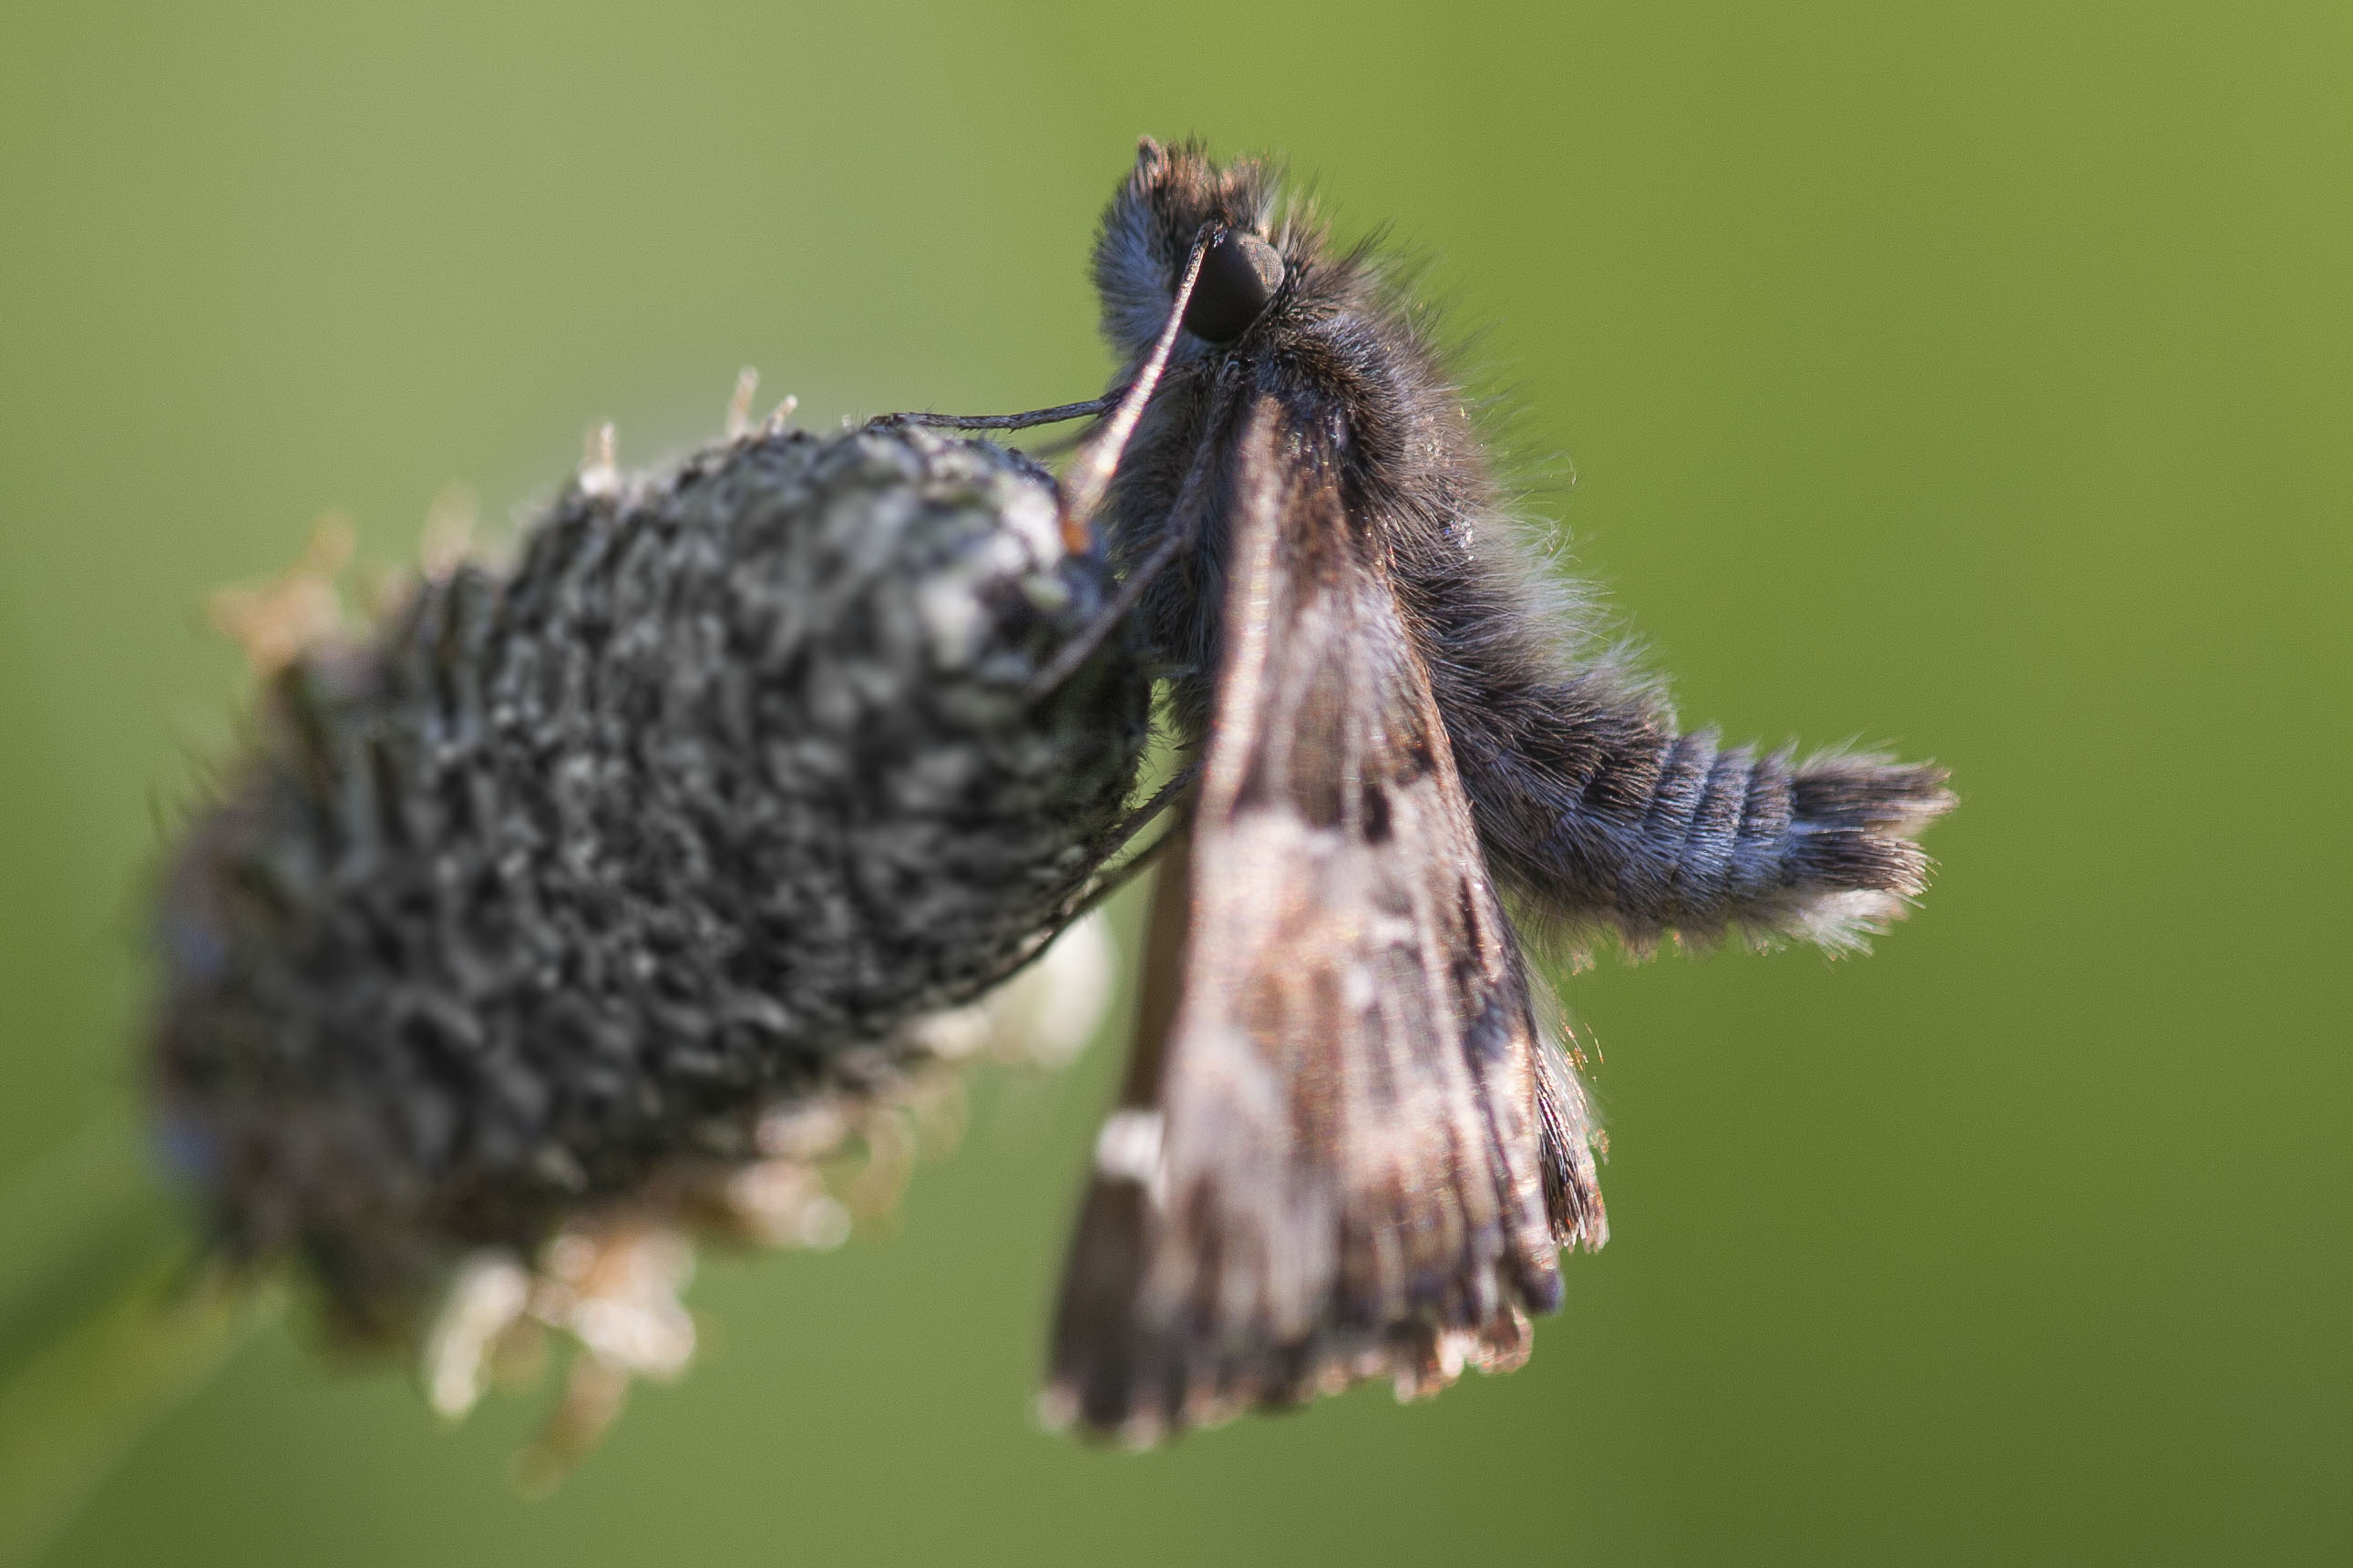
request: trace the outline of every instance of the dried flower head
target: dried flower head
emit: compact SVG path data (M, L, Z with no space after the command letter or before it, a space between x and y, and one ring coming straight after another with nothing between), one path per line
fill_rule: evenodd
M314 605L301 622L320 635L278 647L251 748L175 856L157 922L165 978L153 1036L153 1091L170 1158L204 1194L223 1250L245 1262L301 1256L338 1331L363 1342L415 1343L461 1260L473 1257L435 1334L434 1402L461 1407L479 1381L467 1358L521 1314L574 1333L601 1364L640 1373L684 1363L691 1326L660 1307L681 1281L666 1234L699 1213L747 1236L822 1243L840 1224L767 1142L781 1118L835 1114L884 1167L876 1107L899 1108L916 1065L955 1056L955 1024L906 1025L971 1003L1039 952L1070 917L1116 842L1146 732L1149 679L1119 635L1042 698L1032 679L1103 610L1112 577L1101 557L1065 550L1044 472L998 447L900 430L814 437L769 425L649 476L621 476L606 443L499 572L437 549L434 569L372 633L353 638ZM311 601L325 562L300 574Z

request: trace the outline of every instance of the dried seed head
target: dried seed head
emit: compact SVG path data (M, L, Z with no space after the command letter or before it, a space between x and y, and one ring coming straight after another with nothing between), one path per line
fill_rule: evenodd
M1061 547L1050 480L1018 455L916 431L863 431L823 438L768 427L653 476L571 484L502 574L461 562L426 580L370 640L297 656L269 685L253 751L177 853L158 923L165 975L152 1068L166 1148L208 1198L224 1247L249 1261L297 1251L311 1265L335 1326L362 1340L411 1342L458 1259L485 1247L531 1258L575 1215L625 1205L681 1160L750 1161L764 1112L858 1097L926 1047L891 1040L912 1018L967 1004L1042 946L1111 850L1145 736L1149 679L1118 636L1047 697L1032 700L1029 681L1105 605L1108 565Z

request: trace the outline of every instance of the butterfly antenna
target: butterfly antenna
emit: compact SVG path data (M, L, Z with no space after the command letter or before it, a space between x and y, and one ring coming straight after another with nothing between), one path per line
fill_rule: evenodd
M1064 481L1061 525L1065 547L1073 552L1083 552L1091 543L1089 526L1115 470L1122 454L1168 362L1207 252L1218 235L1217 226L1205 224L1197 235L1165 325L1144 368L1131 384L1107 423L1102 438L1077 458Z

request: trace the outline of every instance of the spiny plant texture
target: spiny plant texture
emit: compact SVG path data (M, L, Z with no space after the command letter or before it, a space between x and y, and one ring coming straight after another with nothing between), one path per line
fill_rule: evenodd
M596 470L566 487L505 571L461 563L427 580L367 637L306 648L269 682L249 746L170 865L157 929L165 978L152 1039L153 1089L168 1157L204 1195L220 1247L234 1260L305 1259L335 1328L358 1342L413 1342L456 1259L483 1247L530 1256L574 1214L620 1200L683 1157L749 1160L762 1112L841 1090L841 1064L871 1076L871 1048L915 1016L967 1002L1018 967L1066 922L1115 845L1146 735L1150 682L1124 634L1107 637L1069 679L1038 696L1039 672L1102 614L1113 582L1104 559L1063 549L1050 479L1028 460L987 444L871 428L822 438L770 427L637 479Z

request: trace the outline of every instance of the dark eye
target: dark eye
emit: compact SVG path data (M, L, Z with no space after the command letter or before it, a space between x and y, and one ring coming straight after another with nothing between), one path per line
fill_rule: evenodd
M1222 344L1237 339L1265 309L1283 280L1285 268L1274 247L1256 236L1228 229L1214 241L1206 254L1183 320L1186 329L1207 342Z

